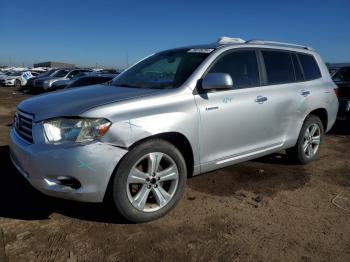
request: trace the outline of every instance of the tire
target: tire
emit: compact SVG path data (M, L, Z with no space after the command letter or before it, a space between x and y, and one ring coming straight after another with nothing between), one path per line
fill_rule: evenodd
M146 222L160 218L169 212L178 202L182 196L186 184L187 176L187 170L185 161L181 153L175 146L168 142L160 139L152 139L133 147L120 162L115 172L112 183L112 200L118 212L129 221L136 223Z
M16 79L14 83L15 88L18 90L20 90L22 86L21 85L21 81L17 79Z
M298 164L304 165L309 163L315 160L318 156L323 139L324 131L323 125L320 118L314 115L309 115L305 120L300 132L297 143L294 147L286 150L287 154Z

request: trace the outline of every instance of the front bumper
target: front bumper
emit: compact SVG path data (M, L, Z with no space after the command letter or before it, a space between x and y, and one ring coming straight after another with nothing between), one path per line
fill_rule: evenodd
M39 143L29 144L18 135L14 128L10 129L10 153L12 161L21 174L30 182L33 187L45 194L55 197L86 202L102 202L111 176L120 159L127 153L127 150L104 143L96 142L84 145L50 145L43 143ZM77 189L67 186L54 183L55 179L62 176L74 178L79 181L81 186Z

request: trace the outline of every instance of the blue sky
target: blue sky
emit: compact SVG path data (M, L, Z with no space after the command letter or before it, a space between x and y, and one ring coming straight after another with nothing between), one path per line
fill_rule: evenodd
M350 0L288 1L200 1L159 1L114 1L100 0L96 1L36 0L25 1L19 0L12 1L2 0L0 4L0 64L8 64L10 60L14 65L30 65L34 62L47 61L62 61L85 66L102 65L108 67L124 67L128 61L132 63L151 53L173 47L214 42L219 36L231 36L246 39L263 39L306 44L312 46L321 54L325 61L334 62L350 62Z

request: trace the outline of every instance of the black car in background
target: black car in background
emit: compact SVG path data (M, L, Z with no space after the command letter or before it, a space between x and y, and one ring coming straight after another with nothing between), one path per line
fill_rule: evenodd
M99 84L105 83L111 80L118 75L116 74L99 74L95 75L88 75L82 76L78 78L66 86L65 88L72 88L85 86Z
M329 66L329 70L333 80L338 87L338 95L339 103L338 118L339 120L343 120L350 119L350 63L348 64L332 64Z

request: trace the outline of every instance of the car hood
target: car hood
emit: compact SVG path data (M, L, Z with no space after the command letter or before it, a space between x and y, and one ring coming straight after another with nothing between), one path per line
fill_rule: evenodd
M78 116L89 109L106 104L149 95L157 92L161 92L161 90L153 89L128 88L104 85L94 85L88 87L59 91L30 98L20 103L17 108L22 111L34 115L34 122L56 117L71 116Z

